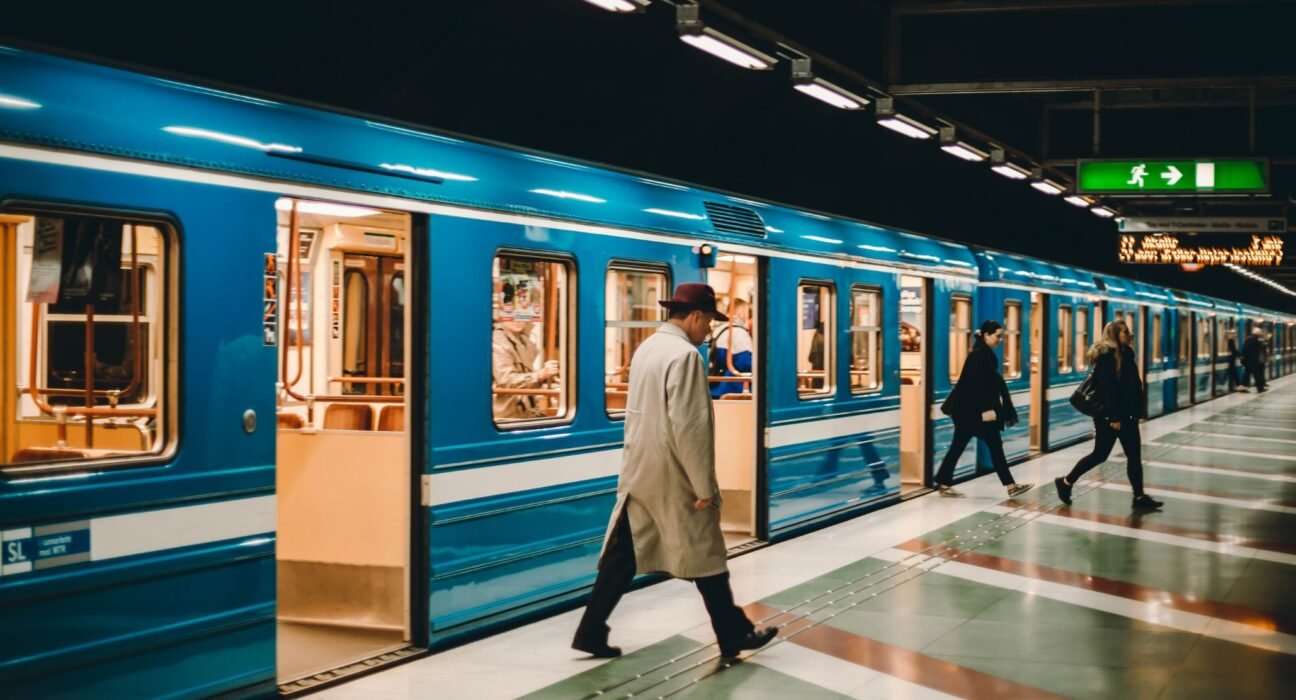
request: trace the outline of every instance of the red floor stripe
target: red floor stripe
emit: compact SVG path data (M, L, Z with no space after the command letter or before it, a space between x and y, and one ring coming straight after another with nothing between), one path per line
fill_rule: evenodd
M1286 543L1254 539L1187 528L1161 523L1151 519L1154 515L1132 517L1128 516L1117 516L1065 507L1056 510L1054 514L1066 517L1179 536L1211 542L1233 544L1246 547L1290 554L1296 554L1296 546Z
M973 551L963 551L956 548L946 548L937 555L972 565L1031 578L1085 589L1120 597L1252 626L1269 631L1278 631L1289 634L1296 632L1296 626L1291 619L1279 618L1272 614L1233 604L1204 600L1191 595L1181 594L1132 583L1035 564L1027 563ZM906 551L921 552L937 545L916 538L897 546Z
M810 627L787 641L922 686L963 698L1002 698L1050 699L1063 697L1032 687L973 670L920 653L858 635L824 624L811 627L807 621L793 622L780 632L780 636ZM775 608L756 602L745 607L750 618L760 619L779 614Z

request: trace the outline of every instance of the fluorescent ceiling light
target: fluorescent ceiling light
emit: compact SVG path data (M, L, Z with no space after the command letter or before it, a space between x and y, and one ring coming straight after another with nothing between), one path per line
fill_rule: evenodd
M635 12L645 7L650 4L650 0L585 0L586 2L608 11L620 13L626 13Z
M740 67L756 70L768 70L776 64L776 59L745 44L708 27L703 27L699 33L682 33L680 39L692 46Z
M756 262L756 258L752 256L746 255L722 254L718 256L718 261L723 262L734 262L740 264L751 264Z
M453 181L468 182L477 181L479 178L427 168L420 168L404 164L399 164L381 163L380 167L392 171L408 173L424 177Z
M1065 187L1051 180L1044 178L1040 179L1034 180L1029 185L1039 191L1049 195L1059 195L1066 191Z
M877 124L912 138L919 139L926 139L937 133L937 129L929 126L915 119L896 112L893 98L887 97L878 99L876 108Z
M813 78L809 81L795 84L794 89L837 108L847 110L856 110L861 109L869 104L869 100L833 84L820 78Z
M303 149L295 146L275 143L264 143L250 138L204 129L180 126L167 126L162 129L169 133L182 136L206 139L268 152L300 153Z
M607 200L584 194L541 188L529 190L532 193L539 194L564 199L570 199L593 203L606 203Z
M1105 206L1094 206L1089 210L1094 214L1103 218L1111 218L1115 216L1115 211Z
M823 237L812 235L802 235L801 238L814 241L831 244L840 244L844 242L842 240Z
M33 101L9 95L0 94L0 108L23 109L40 109L42 105Z
M297 211L301 213L314 214L344 218L353 218L369 216L380 214L380 210L364 207L334 203L303 200L297 200ZM280 211L288 211L292 209L293 200L289 198L279 198L275 204L275 208Z
M1023 180L1029 178L1029 171L1012 163L1005 162L1000 164L995 165L991 168L994 172L1014 180Z
M1077 207L1088 208L1093 204L1093 200L1087 197L1074 194L1069 194L1063 199L1067 202Z
M648 213L652 213L660 215L692 220L703 220L707 217L701 215L657 208L649 208L642 210Z
M989 157L988 153L972 146L965 142L958 140L955 128L949 126L940 128L940 141L942 150L961 159L972 162L984 161Z

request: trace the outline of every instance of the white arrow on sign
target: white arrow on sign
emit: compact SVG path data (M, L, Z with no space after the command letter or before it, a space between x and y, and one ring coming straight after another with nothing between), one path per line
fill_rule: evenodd
M1168 185L1173 186L1182 178L1183 174L1175 165L1168 165L1168 172L1161 173L1161 177L1166 180Z

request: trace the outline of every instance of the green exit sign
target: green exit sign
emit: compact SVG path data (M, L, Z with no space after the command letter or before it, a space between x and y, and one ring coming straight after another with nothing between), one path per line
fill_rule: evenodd
M1265 193L1269 192L1269 162L1265 159L1252 159L1200 160L1133 160L1111 161L1082 160L1078 162L1078 177L1077 192L1084 194L1116 194L1135 195L1146 193L1158 195L1212 193L1235 194Z

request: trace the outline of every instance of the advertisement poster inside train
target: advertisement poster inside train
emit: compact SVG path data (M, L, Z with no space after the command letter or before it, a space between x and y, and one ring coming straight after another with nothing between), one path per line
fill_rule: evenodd
M542 322L544 306L544 266L533 261L511 259L500 257L498 261L498 269L494 283L494 321L511 321Z

